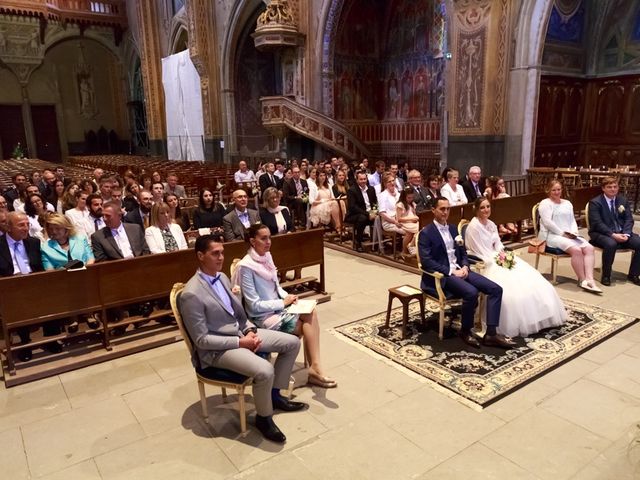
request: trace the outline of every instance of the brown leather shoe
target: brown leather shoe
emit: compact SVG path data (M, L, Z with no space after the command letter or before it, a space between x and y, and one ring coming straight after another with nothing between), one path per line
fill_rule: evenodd
M487 346L491 346L508 349L512 348L517 344L509 338L499 334L491 336L487 335L484 336L482 341L483 345Z
M480 343L478 340L472 333L468 332L460 332L459 335L460 339L466 344L474 348L479 349L480 347Z

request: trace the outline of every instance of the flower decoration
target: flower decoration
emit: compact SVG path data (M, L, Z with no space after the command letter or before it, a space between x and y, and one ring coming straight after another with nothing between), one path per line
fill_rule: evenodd
M457 235L454 240L455 242L458 246L462 246L464 245L464 241L461 235Z
M306 193L302 193L301 198L302 202L306 204L307 203L309 202L309 195Z
M238 285L234 285L231 290L231 293L235 295L239 295L241 291L240 286Z
M619 214L623 214L625 212L625 208L624 205L619 205L617 209Z
M515 254L511 251L502 250L495 256L495 260L497 265L507 269L511 269L515 267L516 261Z

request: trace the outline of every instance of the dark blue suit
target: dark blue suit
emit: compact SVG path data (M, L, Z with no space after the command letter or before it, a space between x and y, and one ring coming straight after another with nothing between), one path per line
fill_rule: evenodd
M602 277L610 277L616 250L621 249L634 249L629 271L629 276L638 276L640 272L640 237L632 232L634 221L628 202L621 194L614 199L615 213L611 212L610 206L603 193L589 202L589 230L590 242L595 246L602 248ZM614 232L629 235L628 241L619 244L611 236ZM624 212L619 210L622 205Z
M422 269L429 272L439 272L446 276L441 281L443 290L447 296L462 298L462 330L469 331L473 326L474 313L478 303L478 296L479 292L487 294L487 315L486 319L489 335L496 334L492 331L498 326L501 307L502 290L500 286L479 274L469 270L468 276L463 279L450 274L450 264L445 243L438 229L434 223L429 223L419 234L418 248ZM460 268L465 267L470 268L465 248L454 243L456 262ZM435 280L430 276L423 273L421 287L428 294L435 294ZM448 225L451 238L455 239L457 232L454 226Z

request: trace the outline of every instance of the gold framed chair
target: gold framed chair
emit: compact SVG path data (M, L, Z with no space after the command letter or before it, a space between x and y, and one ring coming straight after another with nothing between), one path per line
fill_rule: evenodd
M227 396L226 389L234 389L238 396L238 407L240 419L240 427L242 434L247 431L246 418L245 388L251 385L253 381L253 377L248 377L226 369L202 369L196 366L195 371L204 421L208 424L208 411L205 392L205 384L220 387L222 391L222 399L226 404ZM170 303L176 321L189 353L193 358L194 352L194 346L189 334L184 325L179 309L179 297L184 287L183 282L174 284L170 294Z
M543 256L551 258L552 265L551 266L552 284L557 285L557 267L559 259L571 259L570 255L563 252L556 251L556 252L545 249L544 253L536 252L535 267L538 271L540 256ZM540 219L538 211L539 203L536 203L532 208L532 215L534 230L534 237L538 237L540 223Z

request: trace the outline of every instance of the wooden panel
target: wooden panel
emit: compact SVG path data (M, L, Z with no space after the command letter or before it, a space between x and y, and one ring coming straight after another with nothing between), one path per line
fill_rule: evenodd
M24 149L26 146L26 138L23 123L22 109L20 105L0 105L0 146L2 150L0 158L5 159L10 158L15 146L20 142Z
M33 126L36 139L36 146L38 157L43 160L54 162L62 162L61 153L56 113L54 105L31 105Z

